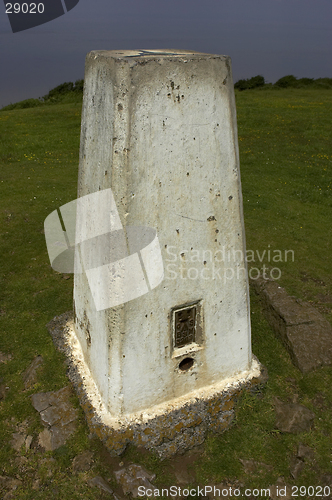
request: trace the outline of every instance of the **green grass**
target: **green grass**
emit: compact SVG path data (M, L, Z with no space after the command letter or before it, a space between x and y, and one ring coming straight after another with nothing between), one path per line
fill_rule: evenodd
M35 434L42 428L37 414L31 405L30 394L41 391L56 390L67 384L65 359L54 347L45 325L54 317L72 308L72 278L53 271L49 263L43 231L44 218L54 209L76 198L81 105L79 101L25 109L3 110L0 114L0 229L1 233L0 318L0 351L13 354L12 361L0 366L0 376L8 388L6 397L0 404L0 462L4 476L20 474L10 442L16 424L28 419L30 433ZM247 248L254 252L255 260L249 266L259 268L264 264L270 268L279 267L281 272L280 282L289 292L312 303L332 322L332 260L330 254L332 243L332 177L331 126L332 96L330 90L290 89L236 92L242 182ZM287 353L264 320L258 299L251 296L253 351L268 369L269 379L261 397L246 394L239 403L236 421L232 429L220 436L209 435L199 459L190 465L196 485L214 484L227 479L240 481L248 487L263 488L273 484L280 475L290 484L318 486L322 474L332 474L331 460L332 426L330 415L332 401L331 368L326 367L304 376L292 364ZM27 451L28 471L24 477L24 486L15 492L16 499L56 498L60 491L63 499L103 498L103 494L86 486L87 477L100 474L109 479L120 460L140 463L157 473L156 484L176 484L173 460L161 462L152 455L130 448L121 459L111 461L99 441L91 439L81 410L78 431L68 443L53 454L55 465L53 476L47 477L43 456ZM285 401L297 394L299 402L316 412L315 426L312 431L298 435L287 435L276 431L273 401L275 395ZM289 475L289 465L300 441L311 446L316 452L315 463L306 467L296 482ZM70 467L73 456L86 449L94 450L96 466L89 474L76 476L71 473ZM35 386L25 393L21 374L37 354L41 354L45 361ZM245 475L240 459L253 459L273 466L273 470ZM294 250L294 260L284 261L284 250ZM40 491L32 489L34 475L40 478ZM281 250L282 262L273 262L274 250ZM316 406L314 399L320 393L325 401L322 407ZM262 263L257 257L257 251L266 253Z
M329 90L321 91L296 90L292 89L278 92L243 92L237 94L237 105L241 167L247 245L247 249L259 250L261 256L264 250L271 251L270 263L265 257L265 264L271 267L279 267L282 272L281 283L293 294L314 302L319 303L319 296L331 292L332 264L330 257L332 245L332 227L331 223L332 203L332 162L330 113L332 109L332 96ZM272 257L278 255L272 250L281 250L284 262L273 262ZM284 250L294 250L294 262L290 258L285 262ZM325 311L332 322L331 304L325 304ZM257 268L257 257L255 262L250 264Z

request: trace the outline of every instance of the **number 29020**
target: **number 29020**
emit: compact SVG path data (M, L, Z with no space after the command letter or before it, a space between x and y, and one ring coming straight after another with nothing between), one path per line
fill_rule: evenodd
M35 14L37 13L42 14L44 11L44 4L42 3L37 3L39 4L33 3L23 3L22 5L18 3L6 3L5 8L6 6L6 13L9 14L15 14L22 13L27 14L27 13L31 14Z

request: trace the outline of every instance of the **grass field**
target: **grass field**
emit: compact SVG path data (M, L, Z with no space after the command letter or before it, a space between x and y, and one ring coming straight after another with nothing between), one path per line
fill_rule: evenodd
M99 475L110 479L111 486L116 487L112 471L121 462L136 461L157 474L156 485L178 484L174 476L179 459L161 462L151 454L130 448L121 458L111 460L97 439L91 439L81 410L78 431L65 445L53 453L36 453L32 450L16 453L9 444L16 425L27 420L30 434L35 436L42 429L39 416L32 406L30 395L38 392L56 390L68 384L63 356L55 348L45 326L55 316L72 309L72 276L58 274L50 267L43 232L44 219L54 209L76 198L80 126L81 101L54 105L0 112L0 219L1 241L0 310L0 352L13 355L11 361L0 365L0 382L8 388L0 406L0 475L20 478L24 485L16 490L12 499L85 499L108 498L107 494L87 486L88 478ZM260 268L264 263L269 269L280 268L280 283L291 294L311 302L332 322L332 182L331 118L332 110L332 94L330 90L285 89L264 91L254 90L236 93L238 126L247 249L253 251L249 267ZM220 436L211 435L194 461L189 453L179 460L187 464L195 480L190 485L209 485L236 479L249 488L263 488L273 484L281 475L289 485L319 485L327 474L332 475L332 385L332 367L325 367L304 376L291 363L288 355L263 318L259 302L253 294L251 298L253 352L268 369L269 379L261 398L245 395L239 403L236 421L232 429ZM276 430L273 403L275 395L284 401L294 398L316 413L315 426L310 432L297 435L283 434ZM289 474L290 463L300 441L315 450L315 461L306 465L296 482ZM28 391L24 391L22 373L39 353L45 359L37 383ZM92 471L76 475L71 472L72 458L85 449L93 450L95 462ZM252 459L273 466L260 472L246 474L239 459ZM55 458L53 474L47 474L43 465L45 457ZM285 250L293 250L294 258L285 259ZM19 455L25 456L23 470ZM278 253L280 261L272 260Z

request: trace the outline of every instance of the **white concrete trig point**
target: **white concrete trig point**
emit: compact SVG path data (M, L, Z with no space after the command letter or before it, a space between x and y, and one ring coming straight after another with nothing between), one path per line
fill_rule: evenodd
M106 443L112 453L121 453L128 442L155 450L161 456L167 456L202 442L207 429L224 430L232 419L234 401L242 388L258 382L261 368L251 354L248 281L245 259L245 247L235 105L230 59L226 56L174 50L140 51L93 51L87 55L83 106L78 193L79 197L111 189L121 224L127 234L130 227L143 226L157 231L165 276L158 286L150 286L148 292L115 306L98 310L86 272L75 274L74 293L75 323L69 334L73 358L81 378L90 426ZM145 259L140 261L146 282L150 279L144 271ZM100 283L104 274L96 269ZM107 286L111 289L112 283L108 277Z

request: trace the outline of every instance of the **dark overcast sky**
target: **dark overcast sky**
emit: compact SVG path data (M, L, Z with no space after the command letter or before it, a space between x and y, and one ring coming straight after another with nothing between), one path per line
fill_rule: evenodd
M3 4L0 5L0 39L1 43L0 64L0 107L23 99L45 95L52 88L65 81L74 81L83 77L85 54L91 50L176 48L229 55L232 59L234 81L261 74L271 83L288 74L293 74L298 77L332 77L331 36L332 0L127 0L80 0L77 6L64 15L46 24L13 34Z

